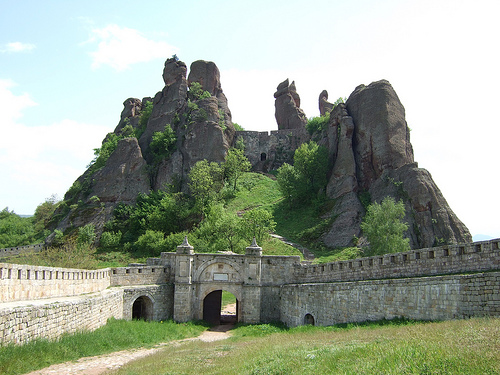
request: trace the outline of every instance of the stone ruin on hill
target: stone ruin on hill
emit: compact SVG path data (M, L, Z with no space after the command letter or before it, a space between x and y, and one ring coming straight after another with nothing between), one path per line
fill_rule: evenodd
M427 170L419 168L414 160L409 130L405 118L405 110L392 86L385 80L358 86L345 102L335 106L327 101L328 93L324 90L319 97L320 114L330 113L329 127L320 134L309 135L305 128L307 117L300 107L300 99L294 84L286 80L279 85L274 95L278 130L270 132L235 131L227 101L221 86L219 70L213 62L195 61L191 65L188 77L186 64L176 58L166 60L163 75L165 87L152 98L126 100L115 134L120 136L128 124L137 130L140 126L140 117L149 101L153 104L152 113L139 139L132 137L122 139L103 167L95 172L90 168L75 181L83 188L75 192L69 191L64 198L69 204L82 200L85 208L74 208L56 213L62 217L58 225L59 230L94 223L99 234L104 223L109 220L116 205L121 202L132 204L139 193L145 193L173 184L187 192L187 176L191 167L198 161L205 159L216 162L222 162L228 150L241 138L245 145L245 153L256 171L267 171L276 169L285 162L292 163L294 151L303 143L313 139L328 149L330 166L326 195L336 201L331 214L337 218L321 240L329 247L352 246L353 239L360 236L360 224L365 211L360 198L370 196L372 201L380 202L386 196L402 199L406 207L406 221L409 226L407 233L412 248L424 248L446 243L471 242L472 238L467 228L452 211ZM164 130L167 124L171 125L177 139L175 149L169 156L155 162L150 147L153 133ZM199 98L190 97L189 86L196 81L210 94ZM99 197L99 203L92 202L93 195Z

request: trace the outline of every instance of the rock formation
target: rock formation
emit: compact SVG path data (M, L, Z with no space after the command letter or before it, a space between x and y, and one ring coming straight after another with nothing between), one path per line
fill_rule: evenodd
M329 246L338 247L351 245L354 236L361 237L359 226L365 211L360 198L379 202L388 195L404 202L406 207L406 215L405 220L409 226L407 233L412 248L429 247L444 243L470 242L472 238L467 228L455 215L433 181L429 172L419 168L414 161L409 129L405 120L405 110L389 82L382 80L366 86L362 85L357 87L345 104L339 104L331 112L328 132L330 156L333 163L332 171L327 187L327 195L337 201L333 211L337 217L332 227L322 240ZM333 135L338 133L338 139Z
M294 81L290 85L288 79L287 79L277 86L277 90L274 94L275 99L275 115L279 130L290 129L303 129L307 123L307 118L300 106L300 98L296 90Z
M294 150L312 138L305 128L308 119L300 108L300 99L294 84L286 80L279 85L275 94L276 119L279 130L270 134L254 132L235 132L226 98L221 87L220 73L215 63L200 60L192 63L188 78L186 64L176 58L166 60L163 72L164 88L152 98L127 98L116 129L106 137L102 144L118 139L115 149L103 165L92 165L70 188L56 214L60 220L57 228L66 232L92 222L99 233L102 227L111 217L113 210L118 203L133 204L138 194L173 186L187 192L187 174L196 162L204 159L221 163L238 137L244 141L246 154L256 170L265 171L277 168L285 162L292 163ZM389 82L382 80L366 86L358 86L346 102L335 106L327 101L328 93L324 90L319 97L320 115L330 113L328 127L312 137L328 149L331 167L328 173L327 196L336 202L331 214L335 219L332 226L321 239L329 247L351 246L355 237L361 237L360 226L367 204L391 196L404 202L406 209L407 232L412 248L428 247L444 243L470 242L471 236L467 229L452 211L428 172L419 168L414 159L404 108ZM175 135L175 145L159 158L151 142L156 133L164 131L168 124ZM204 94L189 89L196 81Z
M233 140L235 133L227 100L221 87L219 70L213 62L197 61L192 63L189 78L186 80L187 68L185 63L175 58L166 60L163 72L164 88L152 98L137 99L132 97L125 101L120 120L113 133L122 138L102 168L96 170L91 166L75 183L65 196L66 206L55 213L62 217L57 228L66 231L92 222L98 230L111 218L114 207L120 202L129 204L134 202L138 194L165 188L168 185L175 185L179 189L187 191L187 175L192 166L198 161L205 159L212 161L222 162ZM176 143L170 155L158 161L149 147L155 133L164 131L168 124L175 133ZM211 95L196 98L189 95L189 85L196 81ZM149 101L153 103L152 111L144 129L140 129L141 118ZM85 208L75 207L77 202L81 202ZM126 132L134 131L138 139ZM108 140L109 134L102 143Z
M328 93L325 89L320 93L319 100L319 106L320 116L324 116L327 113L331 112L334 106L333 104L327 101L328 99Z

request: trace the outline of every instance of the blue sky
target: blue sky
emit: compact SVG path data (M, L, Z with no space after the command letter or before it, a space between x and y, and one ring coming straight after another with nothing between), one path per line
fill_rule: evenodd
M10 1L0 0L0 175L0 209L7 207L19 214L32 214L37 205L55 193L61 198L72 183L83 172L106 133L112 131L118 122L123 101L129 97L153 96L163 87L162 74L164 60L175 53L188 65L199 59L214 61L221 71L221 80L234 120L248 130L276 130L273 94L277 85L285 79L295 80L307 117L318 116L318 95L325 88L332 99L349 96L357 85L383 79L390 80L405 107L416 161L430 172L454 211L474 235L483 234L500 237L497 215L500 203L497 199L500 123L497 113L500 82L498 45L500 4L497 0L325 1L136 1Z

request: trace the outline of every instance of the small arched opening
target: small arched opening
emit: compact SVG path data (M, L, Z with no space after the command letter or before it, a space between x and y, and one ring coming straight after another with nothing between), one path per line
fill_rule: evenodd
M211 324L235 324L238 320L238 306L239 302L233 294L227 291L217 290L208 294L203 301L203 320Z
M267 160L267 156L266 153L261 153L260 158L261 161L265 161Z
M305 315L304 320L304 325L315 325L315 321L314 316L308 313L308 314Z
M149 297L145 296L139 296L134 302L132 306L132 319L143 320L152 320L153 314L153 302Z

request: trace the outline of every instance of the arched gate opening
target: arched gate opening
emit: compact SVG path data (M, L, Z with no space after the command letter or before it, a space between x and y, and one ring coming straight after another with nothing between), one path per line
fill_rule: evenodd
M153 302L149 297L145 296L139 296L134 302L132 306L132 319L143 320L152 320L153 316Z
M208 294L203 301L203 320L211 324L230 324L238 322L238 306L239 302L232 293L221 290L216 290Z

